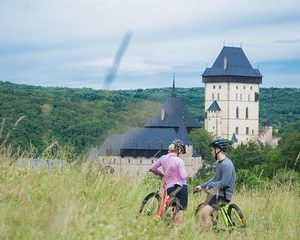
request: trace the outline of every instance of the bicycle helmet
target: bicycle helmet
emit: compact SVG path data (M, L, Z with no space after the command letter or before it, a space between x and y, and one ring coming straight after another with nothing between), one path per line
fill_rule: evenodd
M172 141L172 145L173 144L175 149L179 150L179 152L184 154L186 153L186 149L184 143L179 139L175 139Z
M226 152L228 145L227 141L224 139L217 139L213 141L210 145L211 146L214 148L219 148L221 151Z

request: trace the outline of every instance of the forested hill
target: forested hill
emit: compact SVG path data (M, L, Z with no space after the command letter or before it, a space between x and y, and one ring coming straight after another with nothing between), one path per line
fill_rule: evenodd
M78 153L88 148L92 145L97 145L111 132L123 132L129 127L138 127L143 125L146 120L156 114L159 106L171 93L171 88L155 89L146 89L109 91L105 90L58 88L49 88L14 84L7 82L0 82L0 145L4 142L11 143L24 149L35 146L40 153L47 147L56 141L63 145L68 145L75 148ZM286 89L270 88L268 89L261 89L260 110L261 123L265 122L268 117L275 126L281 129L289 128L287 124L300 121L300 89ZM186 105L195 118L203 125L204 101L204 88L178 88L175 92ZM14 127L19 118L18 125Z

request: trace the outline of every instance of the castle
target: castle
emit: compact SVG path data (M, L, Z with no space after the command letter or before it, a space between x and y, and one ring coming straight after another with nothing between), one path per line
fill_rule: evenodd
M258 140L259 132L259 86L262 82L262 76L258 69L254 69L251 65L243 51L242 48L230 47L223 47L223 48L212 67L205 70L202 76L202 80L205 84L205 128L214 138L225 138L239 143Z
M258 69L253 68L242 49L237 47L230 47L224 46L211 68L207 68L202 75L202 80L205 84L205 129L211 134L213 138L224 138L232 141L236 145L250 141L259 142L275 146L279 140L272 137L272 127L269 125L259 131L259 88L262 81L262 76ZM185 162L186 169L189 175L194 175L202 165L202 159L200 155L194 152L193 147L190 142L188 134L192 130L200 127L198 123L194 120L176 94L175 89L175 79L173 79L173 87L171 95L162 106L160 112L155 118L151 119L145 124L143 128L131 128L124 134L110 134L100 148L94 148L91 152L92 158L96 160L105 170L111 173L137 175L144 175L156 158L167 153L168 145L176 138L183 140L187 145L187 154L181 156Z

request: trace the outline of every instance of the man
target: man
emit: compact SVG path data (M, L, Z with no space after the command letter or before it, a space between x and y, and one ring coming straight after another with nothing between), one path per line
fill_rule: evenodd
M168 150L168 154L162 156L150 167L149 171L161 177L165 176L166 185L167 189L167 193L169 196L176 197L179 201L182 208L175 217L175 221L181 223L184 217L183 211L186 210L188 202L188 191L186 177L187 177L187 173L184 166L184 161L178 157L181 153L185 154L185 146L181 140L175 139L169 146ZM157 168L162 167L164 174Z
M213 189L217 190L217 194L209 196L211 197L205 206L201 210L202 218L201 227L207 230L211 228L212 222L211 216L213 211L215 207L221 204L228 203L231 199L234 191L236 175L235 169L233 164L231 160L227 156L226 152L227 148L227 141L223 139L217 139L210 144L212 148L211 151L212 157L217 160L217 164L215 170L215 176L208 181L196 187L194 191L200 191L204 189L208 190Z

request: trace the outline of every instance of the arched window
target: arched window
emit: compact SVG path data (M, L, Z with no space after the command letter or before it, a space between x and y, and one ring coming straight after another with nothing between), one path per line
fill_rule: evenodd
M237 126L236 129L236 134L239 134L239 130Z
M239 118L239 107L237 107L236 110L236 118Z
M245 118L248 119L248 107L246 107L246 111Z
M220 100L220 96L218 92L217 96L217 100Z
M212 100L214 100L214 93L212 93Z
M249 135L249 127L246 127L246 134Z

